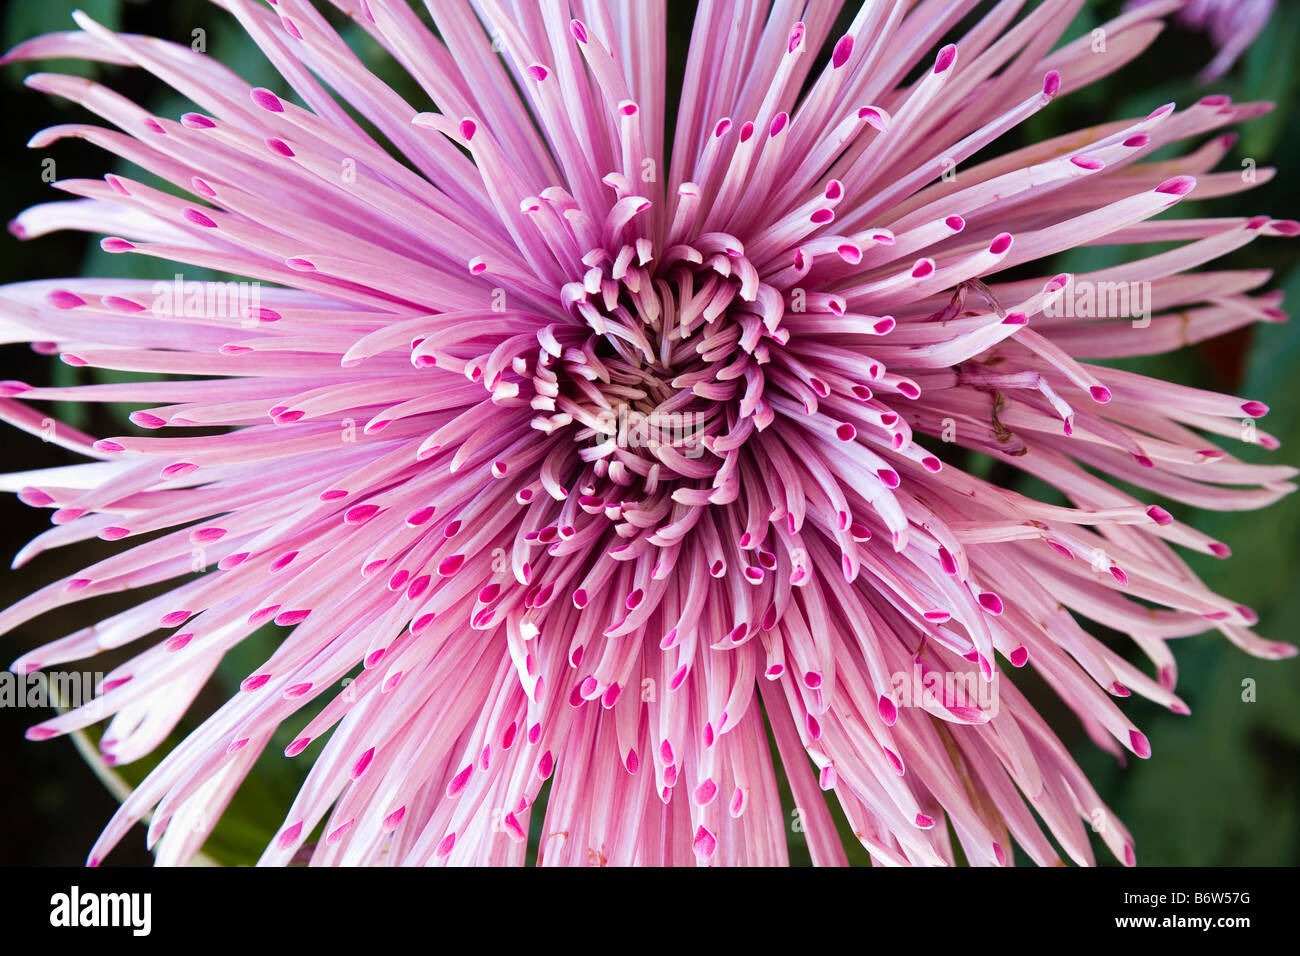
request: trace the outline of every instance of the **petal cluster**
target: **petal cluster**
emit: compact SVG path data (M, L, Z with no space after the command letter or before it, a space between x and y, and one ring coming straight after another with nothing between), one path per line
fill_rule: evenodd
M866 3L836 37L837 3L702 3L679 89L666 87L666 6L660 2L430 2L431 23L401 0L333 0L421 89L412 103L366 68L327 16L306 0L219 0L282 75L281 90L253 88L213 59L159 39L111 32L79 12L76 30L24 42L7 60L70 56L143 68L194 102L196 112L159 117L89 79L36 73L27 85L76 103L106 122L52 126L32 144L84 138L148 173L56 182L72 198L27 209L10 227L23 240L66 228L99 234L104 251L156 260L158 280L72 278L0 287L0 333L73 366L141 373L139 381L61 387L0 385L0 417L94 461L0 478L54 522L16 560L97 538L123 543L114 555L38 590L0 615L5 632L66 603L167 582L170 588L16 660L25 673L140 642L140 653L105 677L98 700L32 728L39 740L110 718L99 745L107 762L139 760L168 738L228 650L261 629L276 628L275 652L128 797L90 855L96 863L143 817L161 863L186 862L283 724L296 729L284 756L310 765L263 864L508 864L528 860L531 830L540 864L785 864L791 817L781 806L784 779L815 863L845 861L825 792L877 863L1010 865L1016 846L1037 863L1092 862L1091 829L1122 862L1134 862L1134 844L1011 676L1029 666L1072 708L1100 748L1148 758L1150 745L1116 700L1137 693L1182 714L1170 640L1214 628L1252 655L1280 659L1296 649L1253 634L1254 613L1203 585L1176 551L1228 552L1158 503L1233 510L1263 507L1292 490L1293 468L1239 462L1211 436L1277 444L1255 425L1262 403L1161 382L1099 363L1171 350L1284 314L1264 272L1191 271L1259 237L1300 233L1291 220L1155 218L1189 196L1204 200L1247 188L1237 172L1213 173L1233 143L1227 128L1269 108L1213 96L998 154L989 146L1070 92L1121 67L1151 43L1170 4L1138 7L1108 24L1104 56L1087 36L1057 47L1080 1L999 2L956 44L941 45L975 3ZM100 439L46 423L39 402L129 402L134 431ZM1044 272L1043 260L1079 245L1155 243L1166 250L1091 275ZM963 469L980 456L1022 471L1060 492L1041 502ZM1088 632L1094 624L1131 636L1152 674ZM187 268L242 277L202 284ZM1173 160L1151 154L1193 141Z

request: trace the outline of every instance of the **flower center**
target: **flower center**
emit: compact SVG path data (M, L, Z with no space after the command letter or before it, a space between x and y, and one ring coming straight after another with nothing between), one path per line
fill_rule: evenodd
M771 361L770 344L784 341L784 333L776 328L785 307L779 292L761 284L738 239L715 232L669 248L657 257L647 239L611 251L597 248L582 258L587 270L581 281L564 285L561 297L579 323L551 326L544 335L534 372L534 426L549 434L568 428L580 449L583 493L590 496L604 480L618 486L622 500L658 498L666 482L680 504L702 504L725 497L737 478L738 451L750 433L771 423L773 412L764 397L764 368Z

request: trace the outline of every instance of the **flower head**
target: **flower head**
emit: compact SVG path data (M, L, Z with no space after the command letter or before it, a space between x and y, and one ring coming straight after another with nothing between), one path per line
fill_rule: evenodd
M1095 360L1160 352L1283 315L1261 272L1190 271L1258 237L1296 234L1289 220L1154 218L1190 195L1207 198L1245 188L1239 175L1210 172L1231 145L1223 129L1268 108L1211 96L994 156L991 143L1138 54L1159 29L1145 8L1107 24L1111 54L1098 58L1085 37L1052 50L1078 3L1000 4L954 45L940 45L971 4L868 3L838 37L832 5L702 4L679 89L666 90L664 5L534 2L429 3L436 32L398 0L338 0L337 5L411 74L426 101L412 104L371 73L312 3L222 0L283 75L281 90L253 88L214 60L162 40L114 33L77 13L79 31L29 40L7 58L81 57L148 69L199 107L177 119L155 115L89 80L38 73L27 84L81 104L111 125L57 125L35 139L85 138L172 185L164 190L126 173L57 183L76 198L27 209L12 226L22 239L69 227L102 234L105 251L159 260L158 281L67 279L0 288L0 328L71 365L144 373L147 380L56 389L6 382L0 415L39 432L42 401L131 402L133 432L98 440L59 425L52 439L95 462L5 477L26 504L52 509L53 525L18 556L101 537L122 550L25 598L0 616L3 631L70 601L167 582L170 588L15 661L26 672L142 641L141 653L106 677L99 701L33 727L34 739L66 733L113 715L99 744L107 760L137 760L166 739L228 650L260 628L278 628L275 652L128 797L90 855L96 862L147 812L161 863L187 860L282 723L307 722L284 753L311 766L262 862L523 863L535 814L541 814L541 863L785 863L778 755L816 863L845 859L821 792L830 791L876 861L938 865L954 858L949 828L972 863L1009 864L1014 842L1036 862L1093 861L1084 826L1104 805L1009 674L1033 667L1107 751L1150 757L1149 743L1116 700L1136 693L1181 713L1169 640L1213 628L1260 658L1295 652L1252 634L1253 613L1198 581L1176 551L1228 552L1155 501L1225 509L1260 508L1290 491L1291 468L1243 464L1205 435L1238 436L1266 407L1101 366ZM1062 250L1094 244L1169 243L1169 249L1098 273L1058 275L1034 265ZM963 469L976 456L1019 469L1060 491L1060 502L1037 501ZM1155 677L1088 633L1088 621L1128 634L1151 661ZM1118 859L1134 862L1132 838L1113 820L1100 834ZM184 278L187 267L235 274L248 284L205 285ZM1150 161L1157 149L1215 134L1181 158Z

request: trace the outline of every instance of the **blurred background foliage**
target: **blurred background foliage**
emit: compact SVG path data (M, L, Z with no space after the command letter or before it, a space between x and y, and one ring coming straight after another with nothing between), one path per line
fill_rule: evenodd
M1269 664L1251 658L1213 632L1178 641L1179 691L1193 712L1181 718L1134 696L1124 707L1149 736L1155 757L1125 766L1093 747L1073 714L1025 670L1016 675L1136 839L1139 863L1150 865L1293 865L1300 861L1300 660ZM1062 99L995 144L997 152L1110 120L1141 116L1167 101L1185 105L1210 92L1228 93L1237 101L1272 100L1278 108L1240 128L1240 138L1218 169L1278 167L1279 173L1248 192L1211 201L1179 204L1177 217L1268 215L1293 219L1300 213L1292 186L1300 172L1300 113L1297 104L1300 3L1282 0L1270 26L1225 79L1206 90L1194 78L1215 53L1205 36L1170 26L1147 53L1118 73ZM68 739L29 744L21 733L49 712L0 707L0 762L10 783L0 795L0 864L79 864L117 803ZM34 203L59 198L42 178L44 159L55 158L58 178L95 177L114 169L142 178L142 172L74 140L36 151L21 148L26 138L49 124L88 121L83 111L21 87L23 76L43 70L93 76L162 115L176 117L192 105L138 70L67 61L3 67L4 139L0 152L6 219ZM1251 328L1174 354L1121 363L1135 371L1265 401L1273 409L1261 426L1283 441L1278 454L1249 446L1232 449L1246 459L1300 463L1300 322ZM1234 548L1234 558L1221 562L1191 553L1188 562L1220 592L1258 610L1261 634L1295 643L1300 612L1296 543L1300 534L1300 496L1292 496L1263 513L1199 513L1164 502L1175 514ZM205 0L11 0L0 5L5 48L40 33L73 28L69 12L78 7L106 26L192 44L200 35L207 51L255 85L289 91L231 17ZM206 844L204 860L230 865L251 864L279 825L320 742L292 761L280 754L306 721L305 714L284 724ZM170 270L143 257L106 255L95 237L65 231L30 243L0 239L0 283L76 274L168 278ZM226 700L274 646L275 633L264 629L230 652L169 746ZM5 638L5 661L123 607L123 600L103 597L50 613ZM0 600L4 605L113 551L95 540L74 550L41 555L30 566L4 574ZM1300 302L1300 270L1295 243L1265 238L1214 263L1213 268L1270 268L1289 305ZM0 348L0 378L66 384L111 380L115 373L73 368L19 346ZM433 108L417 88L356 25L336 17L336 25L366 63L419 109ZM2 436L6 471L70 462L63 451L8 428ZM5 560L47 526L48 515L8 499L0 508ZM1032 274L1093 269L1136 256L1133 249L1094 245L1033 265ZM128 407L67 405L56 410L58 417L97 436L123 433ZM693 6L689 0L670 0L669 79L683 69ZM1088 32L1119 12L1121 0L1088 0L1066 38ZM151 862L138 827L106 862L113 866ZM155 764L161 752L117 771L133 785ZM1017 473L965 463L1029 491ZM792 862L808 862L802 834L791 833ZM105 673L126 658L113 652L91 663ZM1243 681L1254 681L1255 701L1243 702ZM232 278L186 269L186 279ZM1133 658L1123 636L1102 634ZM92 749L100 728L91 728L81 745ZM840 25L846 27L857 4L849 0ZM849 838L853 862L868 862ZM1112 862L1097 840L1099 862ZM534 841L542 817L534 813Z

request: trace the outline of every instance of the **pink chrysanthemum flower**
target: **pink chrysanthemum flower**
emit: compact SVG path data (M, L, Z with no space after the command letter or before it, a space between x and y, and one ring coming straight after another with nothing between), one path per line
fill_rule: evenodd
M105 235L104 250L159 259L159 282L82 278L0 288L3 335L74 365L145 373L156 380L65 388L4 384L3 417L39 433L45 401L134 402L136 433L96 440L59 425L52 440L97 461L6 477L26 504L53 509L53 525L18 557L98 537L123 543L120 553L39 590L0 615L3 631L68 602L169 581L171 589L16 660L23 673L143 640L150 646L104 679L101 699L33 727L34 740L67 733L112 714L100 744L107 761L135 761L166 738L228 649L261 627L280 628L278 649L127 798L90 855L95 863L147 812L160 863L189 860L282 721L312 714L285 756L315 760L261 862L521 864L547 780L539 859L545 864L782 864L788 859L777 755L816 863L845 861L822 791L830 792L877 863L950 863L1009 864L1014 840L1037 863L1093 862L1088 828L1131 865L1134 844L1008 674L1028 665L1073 709L1100 748L1149 757L1148 741L1115 701L1135 692L1182 714L1169 640L1213 628L1259 658L1295 652L1252 634L1253 613L1204 586L1175 551L1228 552L1152 500L1231 510L1262 507L1290 491L1291 468L1242 464L1204 435L1243 436L1265 406L1098 366L1093 360L1158 353L1283 315L1261 272L1189 271L1261 236L1295 235L1294 221L1154 218L1188 196L1208 199L1246 188L1237 172L1210 173L1232 142L1220 132L1176 160L1148 156L1266 111L1213 95L976 162L1002 134L1140 54L1175 3L1140 7L1109 23L1104 55L1085 36L1053 50L1081 2L998 3L954 45L941 44L975 2L865 3L844 36L831 35L838 4L727 2L700 6L680 91L665 89L665 5L656 2L428 3L437 33L399 0L335 0L417 80L429 102L409 103L369 72L308 0L221 0L283 74L282 90L253 89L217 62L164 40L115 34L78 13L79 31L27 41L8 60L72 56L145 68L194 101L201 112L157 117L88 79L39 74L28 85L78 102L114 126L58 125L34 139L86 138L178 187L179 196L123 174L56 184L79 199L32 207L12 224L21 239L68 227ZM1169 249L1093 275L1042 274L1029 265L1075 246L1156 242ZM960 446L1059 488L1068 504L1042 503L945 464ZM171 281L177 262L255 280L223 303ZM1088 633L1087 621L1125 632L1150 659L1155 678ZM1146 297L1144 311L1115 312L1115 291ZM669 149L664 121L670 95L680 102Z

